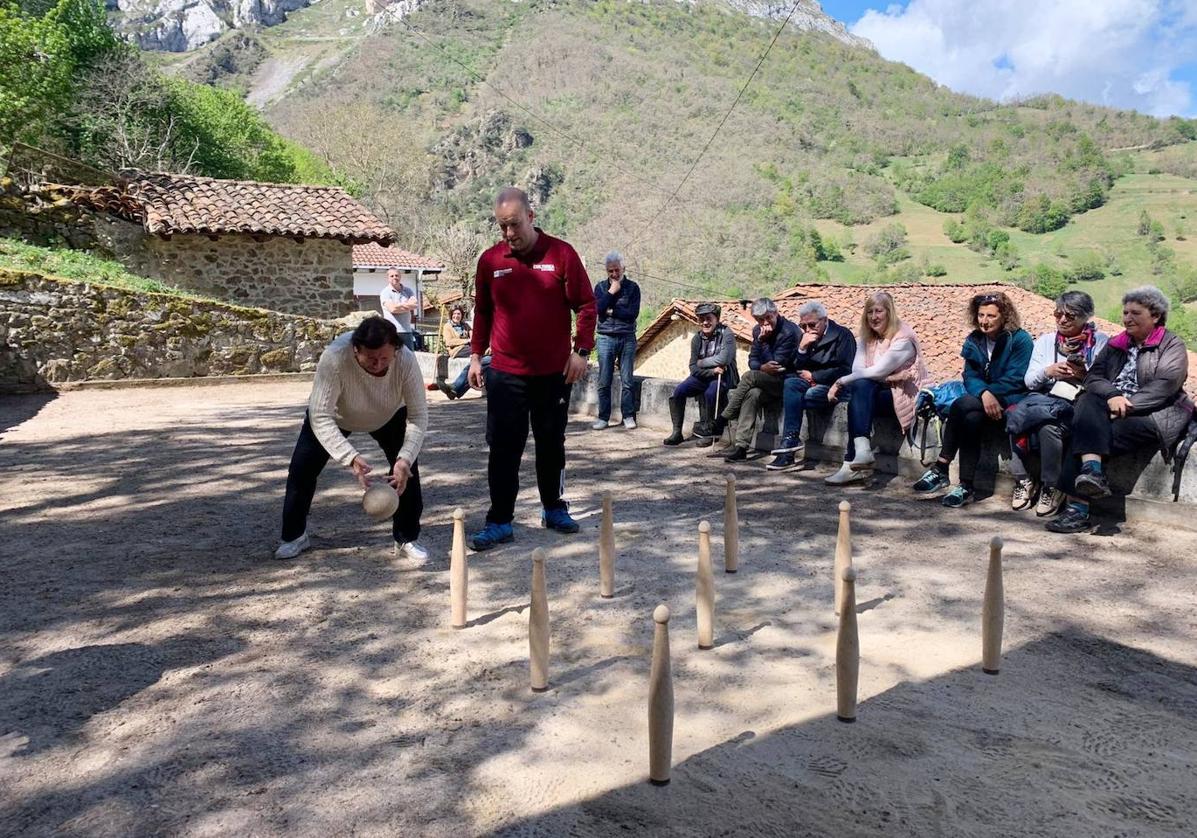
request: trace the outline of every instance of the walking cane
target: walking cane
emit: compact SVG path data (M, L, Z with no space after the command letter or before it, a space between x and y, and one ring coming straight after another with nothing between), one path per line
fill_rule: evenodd
M721 410L719 406L722 392L721 386L722 372L721 370L717 375L716 406L716 417L712 417L712 423L716 421L719 415L721 415ZM722 441L723 435L722 433L718 441Z

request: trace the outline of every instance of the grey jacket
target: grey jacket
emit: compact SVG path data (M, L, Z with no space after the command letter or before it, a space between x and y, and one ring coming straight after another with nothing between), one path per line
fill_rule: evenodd
M1169 457L1177 441L1184 432L1193 412L1193 404L1183 389L1188 374L1188 354L1183 340L1175 334L1159 327L1144 342L1140 348L1137 365L1139 389L1130 400L1134 406L1133 415L1150 415L1158 428L1165 457ZM1121 394L1113 383L1126 363L1129 338L1123 333L1111 339L1095 360L1084 382L1086 390L1105 399Z
M689 368L691 375L702 380L711 380L717 377L713 369L721 366L725 368L722 380L725 387L734 388L739 380L736 355L736 340L734 335L726 324L719 323L710 339L706 339L700 330L692 337Z

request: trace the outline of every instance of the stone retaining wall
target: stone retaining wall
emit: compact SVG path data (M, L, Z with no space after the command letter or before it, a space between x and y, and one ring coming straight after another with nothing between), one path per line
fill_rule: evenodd
M259 374L314 370L321 351L335 335L350 328L341 323L179 297L55 279L32 273L0 271L0 392L29 392L51 388L56 384L75 381Z

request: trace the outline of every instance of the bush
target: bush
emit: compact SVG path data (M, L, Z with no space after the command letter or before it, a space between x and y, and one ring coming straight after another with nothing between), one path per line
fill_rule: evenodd
M1044 195L1039 195L1023 204L1017 215L1016 226L1023 231L1033 233L1045 233L1061 228L1067 223L1070 214L1068 208Z
M964 224L954 218L950 218L944 221L943 230L950 241L957 244L965 242L968 238L968 231Z
M1105 278L1105 260L1098 254L1090 251L1081 254L1072 261L1067 274L1070 281L1096 281Z
M1068 288L1068 280L1062 272L1048 265L1038 263L1023 280L1024 284L1038 295L1054 300Z
M866 242L864 250L882 266L889 265L908 258L910 254L905 247L907 240L907 230L901 223L893 223L886 226Z
M948 274L946 267L940 263L929 263L924 270L924 275L931 277L942 277Z

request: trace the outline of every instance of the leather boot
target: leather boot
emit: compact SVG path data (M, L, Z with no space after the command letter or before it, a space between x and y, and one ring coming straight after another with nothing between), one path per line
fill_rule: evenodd
M663 444L667 446L675 446L681 444L684 440L682 427L684 422L685 404L684 399L676 397L670 397L668 401L672 425L672 434L664 440Z

